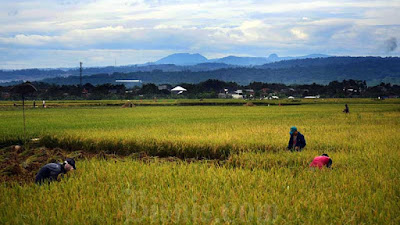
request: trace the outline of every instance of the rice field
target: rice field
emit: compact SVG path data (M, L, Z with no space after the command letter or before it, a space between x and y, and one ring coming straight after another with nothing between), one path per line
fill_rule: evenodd
M0 183L0 224L150 224L241 224L245 223L276 224L400 224L400 161L400 125L400 101L377 103L351 100L350 114L342 114L344 101L327 100L329 104L322 102L288 106L176 106L178 105L125 108L100 105L78 106L71 101L68 107L27 109L26 114L27 136L22 135L22 109L5 106L0 109L0 145L4 147L35 138L40 138L40 145L49 148L59 147L68 151L103 152L124 156L115 160L104 160L96 158L85 158L77 160L77 170L69 174L59 182L41 186L30 183L21 184L8 182ZM308 143L304 151L293 153L286 150L289 128L295 124ZM314 157L327 152L333 160L333 169L311 170L307 167ZM146 162L131 157L138 153L144 153L152 158ZM169 157L195 160L165 160Z

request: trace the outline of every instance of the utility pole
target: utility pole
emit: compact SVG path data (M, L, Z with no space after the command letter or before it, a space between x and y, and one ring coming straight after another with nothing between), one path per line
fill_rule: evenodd
M82 88L82 64L84 63L80 62L80 88Z

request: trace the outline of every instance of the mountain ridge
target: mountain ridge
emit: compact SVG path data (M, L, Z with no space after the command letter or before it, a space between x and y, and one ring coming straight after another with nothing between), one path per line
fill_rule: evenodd
M183 66L172 64L148 64L144 66L136 65L115 67L111 66L107 67L100 67L84 68L83 72L83 76L87 76L99 74L111 75L115 73L123 74L148 73L152 75L157 74L179 73L178 78L170 78L173 80L168 80L168 75L163 79L157 77L157 82L166 83L171 83L183 81L192 82L197 82L197 78L192 77L182 78L186 74L204 76L201 74L207 74L216 79L226 80L230 80L229 76L225 74L221 77L216 73L231 71L234 75L238 71L245 71L241 79L237 73L234 79L239 82L264 81L273 82L300 83L304 82L308 83L313 81L325 83L332 80L340 80L349 77L356 79L368 80L371 82L386 82L399 83L400 57L335 57L296 59L291 59L272 62L261 65L249 66L234 65L218 62L206 62L193 65L187 65ZM43 80L46 82L57 82L66 79L71 76L79 76L79 68L75 68L70 70L45 70L33 69L10 71L0 71L0 85L9 85L11 81L34 81ZM272 74L280 74L280 78L270 78L261 76L260 74L268 75L272 71L276 71ZM288 74L299 77L298 79L286 78L289 80L282 80ZM362 69L364 74L368 75L368 78L363 78ZM268 58L277 58L277 55L273 55ZM333 77L326 77L326 74L331 74ZM313 78L307 77L313 73ZM236 59L236 57L230 57L230 59ZM153 82L150 78L149 82Z
M271 54L267 57L258 57L242 56L238 56L230 55L225 57L219 58L208 59L202 55L198 53L191 54L189 53L176 53L169 55L160 59L155 62L149 64L164 64L187 65L194 65L207 62L212 63L224 63L229 65L244 66L251 66L262 65L268 63L285 60L297 59L314 58L323 58L330 57L329 55L319 54L312 54L303 56L293 57L289 56L285 57L280 57L275 53Z
M198 53L193 54L187 53L176 53L169 55L160 59L153 63L156 64L166 64L185 65L193 65L206 62L209 60L207 58Z
M173 71L189 70L194 71L206 71L225 68L259 66L265 63L268 63L295 58L296 57L280 57L274 53L267 58L263 57L249 57L229 56L221 58L209 59L198 53L193 54L187 53L175 53L162 58L154 62L150 62L143 64L139 64L120 66L116 67L112 66L98 67L84 67L83 75L89 75L103 73L125 72L150 71L154 70ZM76 75L79 75L79 70L78 66L73 68L52 68L37 69L37 68L17 70L0 70L0 83L5 83L18 80L28 80L33 81L55 77L64 77ZM305 58L306 58L310 56L299 56ZM184 57L184 62L180 61Z
M138 79L146 83L164 84L197 83L210 79L214 79L229 82L236 82L240 84L247 84L253 82L296 84L309 84L313 83L326 84L333 81L339 81L347 79L360 80L365 80L369 85L378 84L382 82L396 84L400 84L400 57L389 57L385 58L377 57L330 57L328 58L302 59L280 61L253 67L229 67L225 64L217 64L218 66L213 69L205 70L200 67L210 68L207 63L204 65L200 64L193 66L185 66L167 65L171 69L166 71L155 69L144 71L129 72L99 73L95 75L84 77L83 83L90 83L94 85L98 84L111 83L115 84L115 79ZM60 77L44 79L43 82L58 84L79 84L79 76L75 75L68 77Z

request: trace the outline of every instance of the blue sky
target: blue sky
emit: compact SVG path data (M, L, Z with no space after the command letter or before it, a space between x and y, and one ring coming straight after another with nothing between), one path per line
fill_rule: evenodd
M366 56L400 56L399 44L400 40L400 0L386 1L347 1L343 0L329 1L302 1L284 0L280 1L216 0L188 1L140 0L9 0L0 0L0 69L72 67L78 66L81 60L85 66L101 66L114 65L115 61L120 65L143 63L156 60L169 54L181 52L199 53L209 58L221 57L230 55L267 57L270 53L276 53L281 56L296 56L317 53L333 55Z

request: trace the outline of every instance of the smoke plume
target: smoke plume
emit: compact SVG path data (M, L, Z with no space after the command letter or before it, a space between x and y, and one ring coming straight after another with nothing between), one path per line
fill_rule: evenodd
M389 39L385 41L385 48L386 52L391 52L395 50L396 50L397 46L397 39L394 37L393 37L389 38Z

